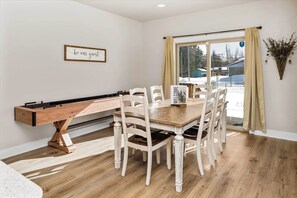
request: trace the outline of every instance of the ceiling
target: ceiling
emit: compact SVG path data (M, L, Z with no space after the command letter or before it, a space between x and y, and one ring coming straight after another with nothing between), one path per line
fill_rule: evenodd
M133 19L142 22L158 19L179 15L194 12L205 10L213 9L235 5L256 1L260 0L73 0L93 7L103 10L125 17ZM167 7L160 8L156 6L159 4L165 4Z

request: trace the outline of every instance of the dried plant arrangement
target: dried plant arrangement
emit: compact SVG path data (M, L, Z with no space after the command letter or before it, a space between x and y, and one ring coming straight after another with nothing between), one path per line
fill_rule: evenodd
M273 56L276 62L279 74L280 80L282 80L287 61L289 56L294 54L293 50L294 51L296 49L297 45L297 37L293 37L295 33L293 33L290 38L289 40L283 38L280 40L275 40L271 38L268 38L267 41L263 40L268 50L267 52L267 56L271 55L272 56ZM289 60L289 63L291 63L291 60ZM267 61L268 60L264 61L267 62Z

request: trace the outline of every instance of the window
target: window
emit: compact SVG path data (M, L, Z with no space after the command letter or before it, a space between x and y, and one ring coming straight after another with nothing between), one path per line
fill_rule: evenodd
M227 109L228 125L242 126L243 112L244 86L244 45L243 38L236 38L233 39L209 40L197 43L180 43L176 45L177 53L177 81L181 84L211 84L213 89L223 87L228 89L227 96L228 104Z
M179 48L179 81L180 83L191 82L201 84L205 84L207 81L207 74L206 53L206 45L202 45L196 44L195 45L191 45L181 46Z

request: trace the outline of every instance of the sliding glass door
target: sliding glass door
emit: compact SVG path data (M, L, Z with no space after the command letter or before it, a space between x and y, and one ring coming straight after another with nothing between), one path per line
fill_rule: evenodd
M212 85L213 89L220 88L225 88L228 90L227 95L228 104L227 109L227 124L234 126L242 126L243 118L244 81L244 45L243 38L237 38L233 39L227 39L208 41L196 43L182 43L176 45L177 53L177 82L188 85L195 84L208 84Z

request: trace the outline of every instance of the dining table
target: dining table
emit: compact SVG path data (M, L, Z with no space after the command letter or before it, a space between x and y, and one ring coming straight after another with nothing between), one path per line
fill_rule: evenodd
M184 140L183 133L188 129L198 124L199 120L201 116L204 99L198 98L188 98L185 105L171 105L171 100L165 100L158 102L149 104L148 106L150 125L151 128L167 131L175 132L174 148L175 160L175 184L177 192L181 192L183 184L183 162L184 144ZM122 138L121 115L119 111L114 112L114 160L115 168L119 169L121 165L121 158ZM225 126L223 126L223 130L225 130ZM225 122L222 123L225 125Z

